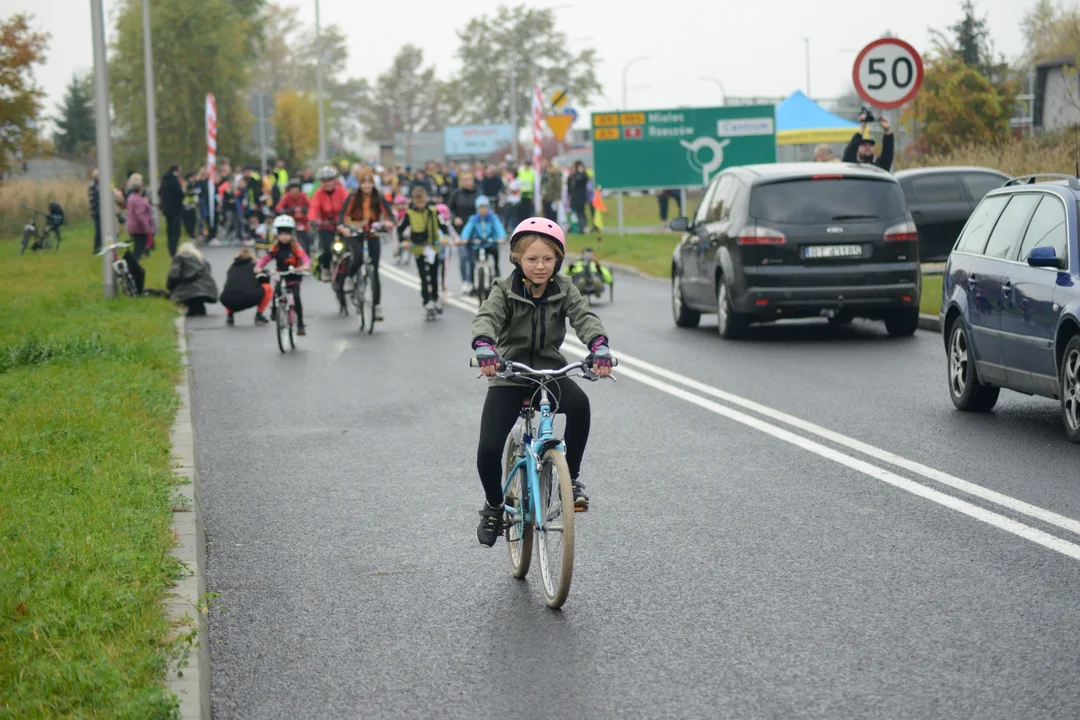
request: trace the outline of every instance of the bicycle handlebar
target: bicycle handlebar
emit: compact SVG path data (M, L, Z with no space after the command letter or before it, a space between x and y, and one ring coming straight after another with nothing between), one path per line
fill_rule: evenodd
M537 370L517 361L505 361L498 366L507 375L530 375L548 377L560 377L576 369L590 370L583 361L571 363L560 369ZM481 367L476 357L470 359L470 368L476 368ZM612 367L617 367L619 362L616 358L612 358Z
M102 256L108 252L116 249L130 247L131 243L117 242L105 246L95 255Z

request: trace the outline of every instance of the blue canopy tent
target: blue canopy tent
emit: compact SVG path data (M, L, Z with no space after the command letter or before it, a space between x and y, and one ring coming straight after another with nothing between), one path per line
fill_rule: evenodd
M777 145L802 145L824 143L846 143L858 128L857 123L840 117L824 109L800 91L795 91L776 107Z

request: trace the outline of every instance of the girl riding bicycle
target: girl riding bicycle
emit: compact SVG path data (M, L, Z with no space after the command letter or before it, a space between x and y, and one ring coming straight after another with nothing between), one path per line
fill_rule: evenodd
M344 204L339 222L338 232L348 238L352 260L348 274L353 275L359 268L363 260L363 250L362 243L366 242L372 266L372 285L375 321L383 321L381 306L381 286L379 274L379 266L381 250L381 233L394 226L393 215L376 189L374 175L364 170L359 175L359 187ZM347 224L361 231L361 236Z
M439 299L439 264L437 258L440 247L440 234L449 236L449 229L440 219L435 208L428 203L429 195L423 186L415 186L412 191L412 203L398 227L399 236L404 237L405 233L409 232L408 242L414 255L421 283L421 292L425 310L441 310L441 303Z
M295 221L290 215L278 215L274 221L275 242L263 257L256 263L255 270L259 271L273 260L279 272L287 272L293 269L304 271L310 271L311 260L295 237ZM285 281L286 288L294 297L299 336L306 335L300 292L301 276L286 276Z
M486 495L476 536L481 544L492 547L501 531L503 513L502 456L505 441L517 419L523 404L535 392L535 386L495 377L503 359L526 363L537 369L555 369L567 364L560 351L566 332L567 319L580 339L591 350L586 362L600 378L609 376L612 368L606 329L575 286L557 272L565 256L565 239L562 229L554 222L541 217L527 218L518 225L510 240L510 259L515 268L509 277L495 281L490 295L476 314L472 326L472 345L483 374L491 379L482 415L476 466ZM567 376L554 382L552 387L558 413L566 415L565 442L567 463L573 485L575 507L586 509L590 500L578 478L590 428L590 404L584 391Z

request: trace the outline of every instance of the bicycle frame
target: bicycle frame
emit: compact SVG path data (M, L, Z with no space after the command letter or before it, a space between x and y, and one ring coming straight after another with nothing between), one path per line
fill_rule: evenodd
M536 412L531 406L521 412L526 422L519 448L519 457L504 480L503 495L505 496L510 484L517 473L524 468L526 472L528 504L522 498L522 505L524 509L524 523L533 523L540 532L544 530L543 514L536 511L540 495L540 469L543 455L548 449L555 448L565 453L565 447L562 440L554 436L554 414L545 380L540 387L540 400L539 404L540 422L537 436L533 437L532 419ZM507 515L515 520L519 519L523 512L504 504L504 509Z

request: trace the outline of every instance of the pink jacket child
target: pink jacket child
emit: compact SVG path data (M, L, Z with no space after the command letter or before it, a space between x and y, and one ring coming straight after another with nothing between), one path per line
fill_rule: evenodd
M126 230L129 235L144 234L150 234L154 232L153 210L149 200L138 193L132 191L127 200L127 211Z

